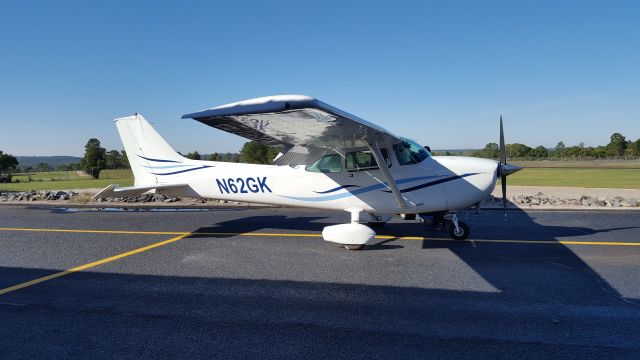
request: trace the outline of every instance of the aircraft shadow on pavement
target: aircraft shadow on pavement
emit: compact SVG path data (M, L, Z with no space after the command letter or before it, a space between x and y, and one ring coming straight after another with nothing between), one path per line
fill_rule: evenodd
M325 221L330 217L324 216L311 216L291 217L283 215L267 215L263 216L251 216L220 222L212 226L200 228L194 231L192 237L208 237L225 238L234 236L238 233L260 232L266 229L271 230L280 230L278 232L294 232L299 231L321 233L325 226L335 225L337 223ZM387 250L404 248L398 244L384 244L390 240L384 241L379 241L364 248L365 251L372 250Z
M446 233L424 230L426 239L422 243L422 249L446 249L454 254L495 287L511 297L561 298L567 294L579 294L587 291L592 293L601 292L616 299L621 299L622 295L586 263L571 249L557 241L562 240L589 241L591 235L621 230L635 229L639 227L621 227L598 229L575 226L556 226L544 225L536 222L536 212L527 212L519 209L506 212L500 211L484 211L478 215L470 211L462 213L460 218L472 227L469 241L464 242L427 240L431 237L447 237ZM509 243L472 242L474 240L509 240ZM532 244L525 241L547 241L551 244ZM553 273L566 272L568 276L558 277ZM504 271L504 265L508 265L509 271ZM516 244L523 240L523 245Z

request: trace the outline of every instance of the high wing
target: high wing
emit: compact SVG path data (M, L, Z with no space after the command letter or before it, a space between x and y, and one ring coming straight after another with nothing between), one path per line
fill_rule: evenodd
M394 143L400 141L397 137L381 127L336 108L314 98L300 95L280 95L251 99L225 105L198 112L183 115L182 118L191 118L213 127L268 145L284 145L287 150L296 147L308 147L312 153L314 148L335 149L365 146L371 141L390 141Z
M371 150L378 164L383 164L384 161L379 149L379 145L388 145L399 142L399 138L381 127L336 108L309 96L297 95L281 95L251 99L229 104L198 112L183 115L182 118L191 118L213 127L268 145L284 145L284 154L274 162L278 165L293 165L310 164L328 151L334 151L343 155L341 149L367 146ZM400 207L407 207L398 189L396 184L387 167L381 165L380 170L386 181L387 186L391 189Z

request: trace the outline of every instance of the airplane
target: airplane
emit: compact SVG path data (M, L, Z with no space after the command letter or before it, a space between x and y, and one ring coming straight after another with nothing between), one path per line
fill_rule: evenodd
M491 194L500 177L504 204L506 208L506 177L522 168L506 163L503 126L500 115L500 161L460 156L433 156L426 148L407 138L397 136L381 127L309 96L299 95L278 95L245 100L183 115L215 128L270 146L279 145L283 148L271 165L220 162L187 159L173 149L141 114L114 119L135 178L133 187L107 186L93 198L131 196L150 191L166 195L345 211L352 215L349 223L327 226L322 231L323 240L337 243L351 250L358 250L373 240L376 234L372 227L380 227L398 213L406 219L420 219L431 215L442 221L452 239L465 240L470 232L468 225L458 219L456 212L478 204Z

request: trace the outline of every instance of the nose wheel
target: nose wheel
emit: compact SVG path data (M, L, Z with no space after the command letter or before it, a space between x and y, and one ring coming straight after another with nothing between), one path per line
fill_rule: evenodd
M469 228L467 224L463 222L458 220L456 213L450 213L444 216L447 223L447 230L449 235L452 239L460 241L464 240L468 238L470 232Z
M461 241L467 239L469 234L469 228L467 224L463 222L458 222L458 226L457 230L456 228L453 224L449 224L448 228L448 232L450 237L455 240Z

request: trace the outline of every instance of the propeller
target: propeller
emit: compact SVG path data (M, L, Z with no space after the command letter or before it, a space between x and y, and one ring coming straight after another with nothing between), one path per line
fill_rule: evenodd
M507 164L506 159L506 150L504 138L503 121L502 115L500 115L500 137L499 141L500 161L498 166L498 170L501 181L502 195L503 209L506 210L507 200L506 192L507 188L507 176L512 174L522 169L521 167L509 164Z

